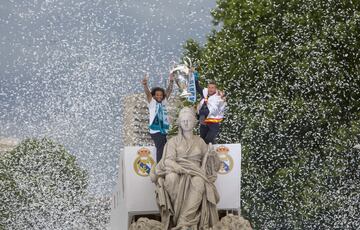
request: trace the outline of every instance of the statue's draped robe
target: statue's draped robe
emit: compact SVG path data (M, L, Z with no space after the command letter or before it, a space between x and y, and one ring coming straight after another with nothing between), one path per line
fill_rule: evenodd
M220 166L220 160L215 152L207 154L208 147L204 141L198 136L194 136L188 140L179 135L170 139L165 146L164 150L163 157L151 173L151 178L156 184L156 198L161 213L162 221L166 229L173 227L172 229L180 229L183 227L191 227L194 229L201 229L205 227L211 227L218 222L218 215L216 205L220 199L214 183Z

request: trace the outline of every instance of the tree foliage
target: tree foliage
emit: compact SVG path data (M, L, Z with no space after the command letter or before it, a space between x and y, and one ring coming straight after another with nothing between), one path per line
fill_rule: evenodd
M1 181L0 194L1 203L0 214L1 219L0 226L5 229L75 229L81 225L86 220L83 197L85 195L88 178L86 171L80 168L76 161L76 158L67 152L63 146L57 144L50 140L46 139L39 140L35 139L26 139L14 149L0 156L0 177Z
M207 79L215 80L227 93L228 109L220 137L222 142L230 143L239 142L243 144L242 185L242 211L251 221L256 229L321 229L328 228L354 229L360 227L360 209L358 203L360 196L360 152L352 147L360 141L360 1L304 0L217 0L217 6L212 12L215 24L222 27L211 34L203 48L193 40L186 42L184 54L196 59L200 66L201 75Z

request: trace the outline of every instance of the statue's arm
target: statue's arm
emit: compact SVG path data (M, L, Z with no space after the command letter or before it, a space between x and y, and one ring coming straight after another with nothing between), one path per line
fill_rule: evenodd
M174 160L168 159L166 159L165 162L166 166L168 166L167 168L171 170L171 171L179 174L182 173L186 173L186 170L181 166Z
M212 175L216 176L217 175L217 171L220 169L221 163L220 159L218 155L211 145L209 149L209 146L204 142L203 141L202 147L202 151L208 154L204 154L206 155L207 159L205 163L204 168L206 170L206 174L209 176Z
M219 157L215 150L214 149L212 157L213 159L214 168L216 173L220 170L221 164L221 162Z

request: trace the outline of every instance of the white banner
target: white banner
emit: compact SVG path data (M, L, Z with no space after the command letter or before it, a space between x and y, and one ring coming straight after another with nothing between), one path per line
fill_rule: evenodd
M189 96L188 97L188 101L194 103L196 102L196 90L195 79L195 75L199 73L196 72L193 72L190 77L189 81L188 92L192 94Z

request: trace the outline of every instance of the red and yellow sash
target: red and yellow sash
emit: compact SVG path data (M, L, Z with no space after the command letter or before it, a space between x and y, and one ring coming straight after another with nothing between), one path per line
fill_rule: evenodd
M204 123L219 123L224 119L220 118L206 118L204 121Z

